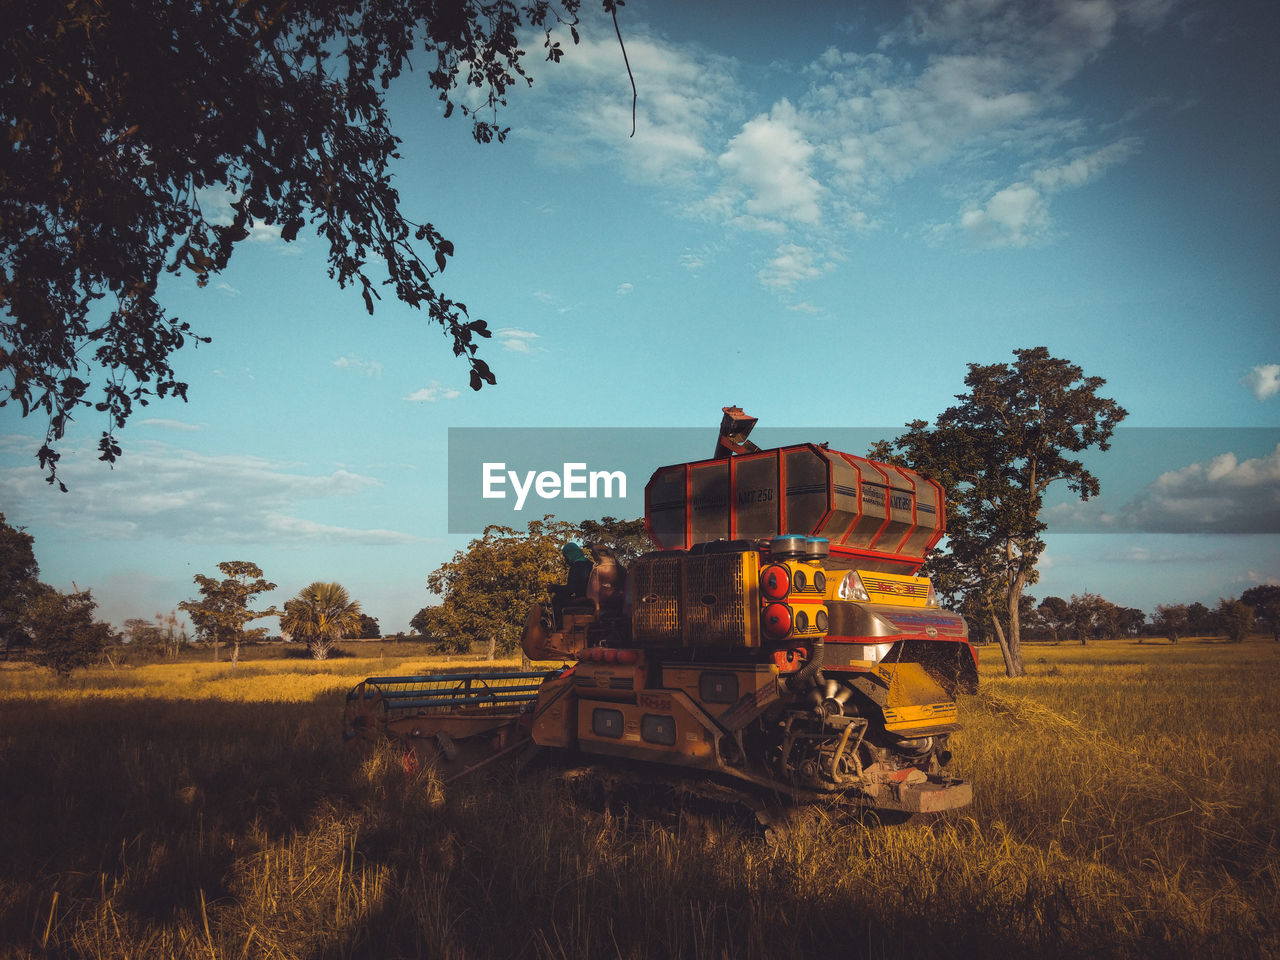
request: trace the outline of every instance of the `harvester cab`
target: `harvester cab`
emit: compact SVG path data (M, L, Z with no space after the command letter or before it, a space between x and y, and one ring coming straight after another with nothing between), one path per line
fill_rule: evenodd
M962 618L940 607L927 578L918 575L926 554L946 532L943 492L937 483L908 470L807 443L761 450L747 438L755 421L736 408L726 408L713 458L658 468L646 487L646 530L655 548L628 566L596 564L603 578L579 605L566 604L557 622L536 603L526 619L521 645L531 661L561 660L564 666L545 675L512 712L499 699L477 706L489 722L475 721L478 739L501 751L520 736L541 747L646 769L682 770L688 779L732 784L741 790L799 802L835 796L883 810L932 813L966 805L971 785L949 774L948 738L958 727L956 695L977 689L976 659ZM438 728L456 745L459 731L450 726L469 705L413 697L413 678L372 678L351 694L367 699L388 680L398 681L366 731L402 739L408 748L439 745Z

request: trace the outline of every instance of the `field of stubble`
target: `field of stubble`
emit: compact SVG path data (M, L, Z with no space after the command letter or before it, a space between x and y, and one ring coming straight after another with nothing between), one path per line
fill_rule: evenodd
M1006 680L995 649L983 651L982 690L960 702L964 731L953 738L954 769L975 783L975 803L956 817L891 826L815 816L770 845L731 821L718 827L619 808L587 808L567 798L549 770L501 771L445 787L430 769L406 775L394 751L358 752L340 742L342 694L363 675L428 669L434 664L398 658L177 664L89 671L62 688L34 667L0 670L0 957L384 958L943 957L1270 957L1280 955L1280 700L1280 645L1257 639L1241 645L1207 642L1026 647L1029 677Z

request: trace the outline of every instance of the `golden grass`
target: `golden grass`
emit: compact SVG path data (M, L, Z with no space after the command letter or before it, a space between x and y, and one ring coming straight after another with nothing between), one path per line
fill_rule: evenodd
M229 662L186 662L94 667L76 673L69 682L54 683L49 672L34 668L0 670L0 699L79 700L96 698L129 699L141 696L171 700L222 700L236 702L310 702L327 695L345 694L355 684L368 676L519 668L520 657L509 657L488 661L473 657L447 658L414 655L385 657L345 657L319 661L305 659L245 660L233 665ZM538 665L535 669L560 665L554 664Z
M954 738L955 767L975 783L975 804L957 816L890 827L817 809L772 847L728 819L712 828L619 805L601 810L570 799L549 769L512 770L444 786L430 769L406 776L394 749L357 752L340 744L341 693L364 675L440 670L440 661L382 659L162 665L96 672L54 690L40 671L0 671L0 957L440 957L940 957L1000 955L1071 957L1264 957L1280 955L1277 792L1280 650L1272 643L1196 644L1172 647L1124 643L1026 648L1029 677L1001 677L998 652L982 651L982 690L960 704L966 729Z

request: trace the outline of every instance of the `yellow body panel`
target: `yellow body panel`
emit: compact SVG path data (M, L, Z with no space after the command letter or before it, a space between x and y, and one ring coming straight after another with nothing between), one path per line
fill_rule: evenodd
M899 734L925 734L936 728L953 728L957 721L956 705L943 687L929 675L922 664L915 662L878 664L871 672L888 685L888 692L882 707L886 730Z
M749 693L755 698L775 688L778 669L774 664L742 664L726 665L704 664L696 666L667 666L663 669L662 683L666 689L680 691L701 706L702 710L712 717L719 718Z
M884 709L885 729L897 733L907 730L920 731L937 726L951 726L957 722L957 708L953 700L939 703L906 706Z
M581 696L614 699L630 699L645 683L647 669L642 661L631 665L597 662L580 662L572 675L573 688Z
M574 737L575 710L576 698L573 692L572 675L544 682L535 705L532 732L533 739L539 746L566 747L572 744Z
M635 704L582 698L578 700L576 733L579 747L584 751L694 765L715 765L715 729L686 694L668 690L646 690L637 694Z
M927 607L930 582L927 577L919 577L897 574L859 571L859 576L872 602L914 607Z

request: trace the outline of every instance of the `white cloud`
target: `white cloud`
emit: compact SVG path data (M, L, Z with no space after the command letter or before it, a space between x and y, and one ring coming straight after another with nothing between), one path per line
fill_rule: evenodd
M1048 224L1048 214L1042 195L1035 187L1025 183L1015 183L994 194L984 206L971 208L961 214L959 225L977 243L984 246L1024 246L1036 235L1042 232Z
M163 429L184 432L196 432L202 430L202 426L176 420L163 418L148 418L138 422L142 425L151 426Z
M380 378L383 372L383 366L378 361L364 360L354 356L343 356L332 362L334 366L340 369L352 369L368 377Z
M1266 400L1280 393L1280 364L1264 364L1253 367L1250 371L1241 381L1253 394L1260 401Z
M1203 563L1225 559L1218 550L1187 550L1185 544L1180 543L1178 547L1157 550L1147 546L1133 545L1126 546L1102 555L1102 559L1116 562L1154 565L1161 564L1172 564Z
M640 97L635 138L631 137L631 89L612 30L584 30L582 44L561 40L568 54L562 63L539 71L531 102L539 115L529 127L559 166L605 156L634 179L678 187L673 199L683 214L778 237L778 243L813 249L839 250L843 233L864 233L884 226L895 209L894 192L903 183L930 173L942 175L936 202L948 208L920 218L949 224L913 231L937 243L960 237L986 245L1019 247L1051 236L1050 204L1063 191L1083 188L1140 148L1136 138L1124 136L1099 143L1099 126L1074 107L1072 81L1125 31L1152 30L1165 23L1175 0L930 0L916 4L902 23L885 31L875 52L830 47L804 68L797 91L762 108L741 78L739 65L692 45L677 46L640 27L626 41ZM782 290L812 270L778 260L760 273L761 282ZM691 255L685 265L698 270L704 258ZM953 196L970 197L956 215Z
M1075 150L1060 162L1037 170L1031 178L1039 188L1051 193L1080 187L1100 176L1107 168L1126 160L1141 146L1137 137L1126 137L1097 149Z
M823 189L810 171L815 149L799 128L799 116L791 103L785 99L776 104L768 115L760 115L745 124L739 134L731 139L718 162L729 178L728 189L740 191L743 196L742 207L749 216L765 222L777 221L813 225L820 220Z
M1241 460L1232 452L1223 453L1206 462L1196 463L1163 474L1120 511L1120 521L1126 528L1154 532L1207 533L1280 533L1280 444L1266 457Z
M540 335L534 332L513 328L503 328L496 331L499 344L505 349L514 352L529 354L540 348L536 347L534 341L540 340Z
M1048 526L1050 532L1058 533L1067 532L1106 532L1115 530L1118 521L1114 515L1108 511L1099 499L1093 498L1087 501L1072 499L1046 507L1041 514L1041 518Z
M249 227L249 242L262 244L273 243L281 240L282 229L279 224L268 224L258 221L253 221Z
M270 542L274 546L301 546L320 543L382 544L419 542L422 538L395 531L329 526L309 521L299 515L308 501L357 498L381 483L375 478L340 469L327 474L307 473L304 468L251 456L200 454L153 441L132 445L127 456L106 472L89 449L65 448L58 472L74 493L50 498L41 470L35 465L5 469L5 481L15 502L22 504L22 515L36 522L69 530L84 540L137 540L154 537L191 543L229 544Z
M735 112L740 93L731 61L694 47L678 46L646 32L643 24L630 25L626 39L627 58L640 96L636 105L634 138L632 134L632 88L614 31L585 23L579 26L581 42L575 45L565 33L559 37L568 53L561 63L538 68L529 101L547 112L539 133L533 133L555 164L579 164L591 151L583 148L603 148L619 161L627 176L643 182L689 183L704 173L714 163L711 148L724 117ZM528 42L541 45L541 36Z
M1159 0L1059 0L1051 4L1010 0L946 0L922 4L897 28L884 33L878 52L867 54L829 48L807 68L814 86L800 104L800 127L819 141L824 183L859 209L879 203L893 185L944 163L955 177L974 159L986 165L1011 157L1041 156L1048 149L1088 133L1085 123L1072 113L1063 86L1113 42L1122 23L1131 22L1146 28L1160 24L1170 5ZM1063 161L1028 164L1041 170L1032 184L1044 194L1088 181L1103 167L1119 161L1136 147L1135 141L1125 140L1100 148L1083 148Z
M445 387L436 380L432 380L428 386L420 389L404 397L405 401L417 403L429 402L434 403L441 399L452 400L460 396L461 392L454 388Z
M619 285L616 291L616 296L626 296L630 294L634 291L634 285L629 282L624 282Z
M1019 181L996 192L983 205L971 204L960 216L958 225L974 243L984 246L1023 246L1046 235L1050 227L1049 198L1063 190L1079 188L1100 176L1109 167L1125 160L1140 146L1137 138L1125 138L1098 149L1074 151L1060 160L1037 169L1030 175L1030 182Z
M788 242L779 246L773 258L758 274L761 284L773 289L787 289L801 281L815 279L831 268L830 264L821 262L819 256L813 249Z
M207 186L196 190L196 197L204 216L209 223L220 225L228 225L234 222L235 212L232 205L237 195L223 186ZM247 240L252 243L275 243L281 240L281 228L279 224L268 224L250 218ZM217 288L234 295L239 292L228 284L219 283Z
M319 523L290 516L277 515L268 518L264 529L265 539L273 543L302 541L311 542L350 542L371 545L392 545L422 542L422 538L395 531L383 529L369 529L361 530Z

